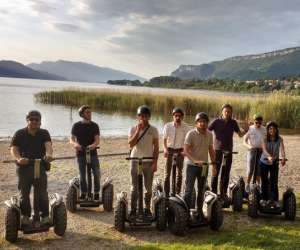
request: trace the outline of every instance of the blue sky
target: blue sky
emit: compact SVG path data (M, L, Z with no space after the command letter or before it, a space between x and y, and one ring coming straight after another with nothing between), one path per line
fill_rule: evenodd
M94 0L0 0L0 30L1 34L0 43L1 59L17 60L23 63L40 62L44 60L56 60L60 59L89 62L101 66L110 67L137 74L148 78L160 75L168 75L181 64L199 64L232 56L265 52L288 47L300 46L300 2L296 0L204 0Z

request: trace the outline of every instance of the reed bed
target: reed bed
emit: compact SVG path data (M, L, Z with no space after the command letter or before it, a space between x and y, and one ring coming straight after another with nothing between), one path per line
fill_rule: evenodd
M167 95L158 94L136 93L122 92L107 90L100 91L78 90L62 90L60 91L49 91L41 92L35 95L36 101L47 104L59 104L69 106L77 107L83 104L87 104L96 109L100 109L105 111L126 112L135 112L138 106L145 104L149 106L154 113L165 115L170 114L171 110L176 106L183 108L187 115L193 115L201 111L207 112L212 117L217 117L220 113L220 107L225 103L230 103L234 108L234 114L235 118L242 121L246 121L250 120L254 113L260 112L266 120L273 120L278 122L281 127L288 128L300 128L300 97L281 92L277 92L266 96L252 97L204 96L189 96Z

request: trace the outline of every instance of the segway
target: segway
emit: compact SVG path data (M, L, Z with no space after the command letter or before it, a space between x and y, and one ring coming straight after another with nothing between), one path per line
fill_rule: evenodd
M143 185L143 176L142 172L144 160L155 159L152 157L144 157L140 158L136 157L129 157L125 160L137 160L138 162L137 174L138 178L137 184L138 206L138 210L136 216L131 216L128 212L128 202L127 193L123 191L117 195L117 203L115 208L114 223L115 228L122 233L125 229L125 223L129 223L128 224L133 227L144 226L149 226L155 222L156 228L160 231L165 230L167 218L166 217L166 201L165 196L162 190L161 183L158 181L155 185L154 192L152 200L152 216L148 216L144 214Z
M245 190L245 185L244 181L241 176L240 178L236 179L232 179L232 181L229 186L228 195L223 201L223 205L222 203L223 208L228 208L231 206L233 211L238 211L239 213L242 209L243 203L243 194L244 196L243 187ZM236 154L238 154L238 152L228 151L223 151L222 168L222 169L226 167L227 162L229 155Z
M208 226L213 230L218 230L222 226L223 222L223 214L222 207L217 195L207 189L206 184L208 172L208 168L211 163L205 163L201 165L203 166L194 165L202 168L202 187L198 187L198 192L199 192L199 188L203 190L201 192L195 195L199 196L202 192L203 198L203 206L199 208L198 204L195 208L189 208L187 203L181 196L177 194L169 197L168 216L168 225L171 232L175 235L181 236L185 234L188 227L189 228Z
M286 190L283 194L283 197L280 203L280 206L276 206L276 205L273 199L269 200L265 206L262 206L260 202L262 197L259 186L255 183L254 182L251 188L249 196L248 211L248 216L253 217L251 218L256 218L260 215L258 214L280 215L284 214L285 215L285 219L289 220L294 221L296 216L296 197L294 193L293 188L289 186L287 186ZM274 160L278 162L282 161L282 159L281 159ZM272 193L270 193L270 197L273 197ZM256 168L255 170L255 176L256 174ZM284 160L287 161L287 159Z
M87 183L88 193L86 199L80 199L80 177L75 177L69 181L69 187L67 193L66 202L67 210L73 213L77 212L77 207L98 207L103 204L104 211L111 212L113 208L113 198L114 196L112 180L110 177L107 177L102 186L100 194L99 200L95 200L92 191L91 156L91 150L88 148L82 148L85 152L86 162L86 171Z
M55 234L59 236L63 236L65 232L67 224L67 214L65 205L63 201L63 197L56 193L50 194L49 198L50 224L43 224L41 223L39 203L40 193L40 173L42 166L50 170L50 163L44 161L40 159L29 159L29 164L34 164L33 201L33 214L28 225L23 225L21 219L21 213L20 200L18 196L14 196L9 200L4 201L6 205L5 226L5 239L10 242L16 242L18 235L18 231L20 231L24 234L31 234L49 231L49 230L53 226Z

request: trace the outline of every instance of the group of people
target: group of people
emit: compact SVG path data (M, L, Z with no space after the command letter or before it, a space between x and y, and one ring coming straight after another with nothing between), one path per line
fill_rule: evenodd
M197 179L198 192L202 192L206 183L202 173L204 164L208 163L209 156L212 163L211 188L212 192L218 194L218 178L221 171L219 192L221 199L226 199L232 161L232 157L230 153L225 166L222 166L224 152L232 152L233 146L233 136L236 132L240 137L244 137L244 145L248 148L247 161L247 180L246 191L249 191L251 179L255 171L256 181L262 185L262 206L271 198L278 203L278 184L279 154L281 153L283 159L280 164L285 165L285 154L283 140L279 133L278 125L274 122L268 122L266 128L262 126L263 118L257 113L254 118L254 124L249 127L248 131L240 128L236 120L232 118L233 109L231 105L226 104L221 107L221 116L209 124L209 115L203 112L196 114L194 128L184 122L184 111L180 108L174 108L172 115L173 120L165 125L163 131L163 147L166 160L164 178L164 191L168 197L170 190L170 177L172 166L173 153L179 153L177 159L177 179L176 193L181 194L183 168L186 166L186 173L184 198L187 204L191 206L194 184ZM51 162L53 158L53 151L51 139L49 132L41 127L41 115L40 111L32 110L26 116L27 126L17 131L14 135L11 142L11 153L16 161L18 181L18 188L20 192L20 204L23 224L30 223L31 209L29 196L34 177L34 166L30 164L29 159L42 159L46 162ZM97 153L97 148L100 142L100 133L99 126L92 119L92 111L90 106L84 105L79 110L79 115L82 119L74 124L71 131L70 144L75 148L80 177L81 200L90 199L99 200L100 182L100 165ZM143 165L143 171L145 190L145 215L151 215L150 205L152 196L152 184L154 174L157 170L157 165L159 154L159 133L157 128L150 124L151 112L150 108L144 105L137 108L137 124L130 129L128 139L131 157L150 157L154 159L144 160ZM41 168L40 185L40 204L42 223L49 223L49 204L47 189L47 176L45 168ZM130 214L134 216L137 210L137 168L139 163L135 160L131 160L131 207ZM92 191L88 189L86 179L86 159L85 152L88 148L91 153L91 166L94 178L94 197L90 197ZM198 206L202 204L203 195L198 195ZM269 183L273 196L269 198Z

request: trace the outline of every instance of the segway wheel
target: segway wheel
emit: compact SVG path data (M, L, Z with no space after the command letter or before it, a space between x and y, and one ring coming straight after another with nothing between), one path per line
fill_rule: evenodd
M237 212L241 212L242 211L243 203L243 193L241 188L239 187L238 187L233 191L232 196L232 207L233 211Z
M258 204L259 206L258 202L259 202L258 192L259 191L255 190L249 194L248 212L248 216L253 218L257 218L258 214Z
M115 229L119 231L119 232L123 232L125 229L126 211L126 204L124 202L120 201L117 204L117 205L114 212L114 223Z
M180 205L175 202L170 200L169 202L168 217L168 227L172 234L179 236L183 236L186 234L188 218L188 211Z
M72 186L71 185L68 189L66 197L66 204L67 210L71 212L71 213L75 213L77 209L77 204L76 206L77 200L77 192L76 188L75 188Z
M211 215L210 223L209 224L211 229L216 231L217 230L222 226L224 217L223 216L222 206L219 200L216 200L213 204L212 206Z
M108 186L104 188L103 193L103 199L102 197L103 203L103 207L105 211L110 212L112 211L113 207L113 201L114 195L113 186L112 184L108 184Z
M65 204L62 202L54 208L53 214L54 230L55 234L59 236L63 236L66 230L67 224L67 213Z
M15 209L10 207L6 210L5 221L5 239L10 242L16 242L18 236L18 232L20 220L20 216L19 212Z
M294 221L296 216L296 200L295 195L296 194L292 193L286 198L285 203L286 201L285 208L285 212L284 210L285 216L285 218L288 220Z
M156 228L160 231L162 231L166 229L167 222L166 209L166 201L167 200L163 199L159 201L157 205L156 203Z

